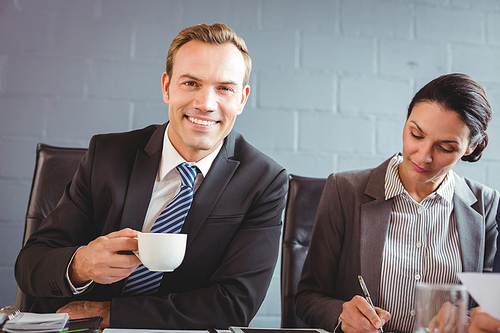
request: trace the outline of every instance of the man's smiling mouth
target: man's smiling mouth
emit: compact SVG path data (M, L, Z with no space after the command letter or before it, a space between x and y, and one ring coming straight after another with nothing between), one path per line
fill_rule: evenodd
M218 122L214 121L211 121L198 119L191 117L187 117L190 121L194 123L199 125L203 125L207 126L214 125Z

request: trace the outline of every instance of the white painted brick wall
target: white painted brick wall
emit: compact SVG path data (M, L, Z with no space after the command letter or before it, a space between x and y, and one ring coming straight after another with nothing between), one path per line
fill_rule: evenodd
M358 114L387 116L393 114L398 115L408 105L408 101L412 96L409 81L400 78L376 76L350 77L346 76L341 79L339 97L339 112L343 114Z
M130 130L167 120L167 108L162 100L160 81L169 44L180 29L193 24L225 22L246 40L253 60L250 99L235 127L260 149L274 158L294 174L323 178L332 172L376 166L400 149L402 128L408 104L414 92L430 80L447 72L460 71L471 75L483 84L495 113L490 129L490 144L480 162L474 164L458 163L456 171L500 190L500 118L497 114L500 107L500 0L203 0L0 0L0 229L0 307L14 302L13 264L20 248L37 142L66 146L87 146L92 134ZM278 327L280 322L279 265L267 297L252 326Z
M489 82L496 83L498 82L500 75L500 48L495 46L485 45L476 46L470 45L457 45L452 47L452 71L459 71L468 73L476 79L485 83Z
M492 45L499 46L500 46L500 14L498 13L488 13L486 17L486 25L487 43Z
M334 90L333 85L333 78L332 74L324 73L311 73L306 71L296 70L285 71L275 70L266 70L261 73L256 93L258 97L258 106L266 108L305 109L320 109L325 110L332 109L333 94ZM307 98L312 95L318 96L316 98Z
M412 34L412 13L410 3L406 2L399 3L392 1L367 1L359 0L357 1L346 1L342 2L341 13L341 32L349 36L355 36L359 35L380 38L410 38Z
M416 38L420 40L430 40L460 42L479 44L484 42L485 33L484 28L485 12L470 9L466 10L461 9L430 6L417 6L416 11Z
M379 46L379 74L384 75L399 76L404 78L426 76L436 77L447 71L448 67L449 52L446 44L439 42L423 42L412 40L381 39Z
M375 52L375 45L373 39L365 37L350 37L337 34L332 34L308 32L303 34L303 46L301 49L301 65L307 69L314 69L323 71L328 70L353 73L369 73L373 72L373 68Z

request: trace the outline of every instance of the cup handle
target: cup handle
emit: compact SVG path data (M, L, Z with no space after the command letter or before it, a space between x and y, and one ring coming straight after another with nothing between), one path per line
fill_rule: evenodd
M139 250L135 251L131 251L137 256L138 259L142 261L139 254ZM133 238L136 239L138 239L138 237Z

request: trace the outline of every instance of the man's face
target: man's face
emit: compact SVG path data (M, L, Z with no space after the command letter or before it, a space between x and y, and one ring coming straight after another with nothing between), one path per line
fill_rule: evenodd
M250 91L249 86L242 87L245 70L244 60L242 54L234 45L229 43L221 45L205 43L197 40L193 40L181 46L174 58L172 73L170 78L165 71L162 78L163 99L169 106L169 121L168 136L174 147L187 161L192 162L198 161L216 149L232 129L236 118L242 112Z

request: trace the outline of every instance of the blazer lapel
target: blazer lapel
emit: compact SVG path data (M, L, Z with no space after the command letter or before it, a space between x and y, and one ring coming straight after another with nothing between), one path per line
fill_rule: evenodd
M144 150L138 150L136 156L131 175L124 204L122 219L120 225L120 229L126 228L130 228L141 231L143 226L145 217L151 196L161 157L164 134L166 128L166 124L157 128L148 142Z
M390 220L390 216L392 209L393 199L385 200L385 175L390 159L372 171L369 179L364 194L374 199L361 205L360 220L360 270L368 289L375 304L378 302L379 284L381 273L382 254Z
M454 213L456 217L460 244L460 248L462 259L463 271L482 272L483 268L483 262L476 259L481 257L485 247L485 234L483 216L473 209L472 205L476 203L477 199L463 179L452 171L451 173L454 177L455 191L453 198L454 208Z
M225 141L218 155L214 161L206 177L197 191L194 196L192 204L182 229L181 232L188 234L187 244L188 248L192 241L195 237L210 213L241 162L233 159L235 147L235 142L234 133L230 132Z

